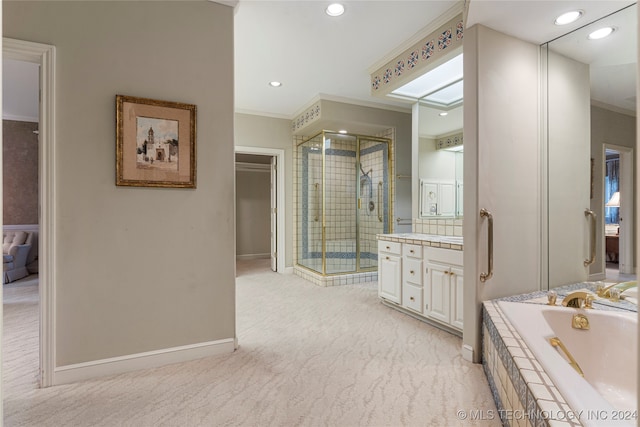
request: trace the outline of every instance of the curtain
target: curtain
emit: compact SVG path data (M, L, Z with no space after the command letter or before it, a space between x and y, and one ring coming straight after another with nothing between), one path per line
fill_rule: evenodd
M615 192L619 191L619 158L612 159L607 159L606 162L605 191L604 203L606 204L611 198ZM605 207L605 224L618 224L619 212L619 207Z

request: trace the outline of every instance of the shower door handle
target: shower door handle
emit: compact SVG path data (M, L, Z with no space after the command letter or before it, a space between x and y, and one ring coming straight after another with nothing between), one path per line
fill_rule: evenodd
M480 273L480 280L483 284L485 282L493 276L493 218L492 214L485 209L483 207L480 211L480 218L488 218L488 273Z
M316 214L313 221L318 222L319 218L320 208L320 204L319 187L319 183L316 183L314 184L316 196Z
M593 211L589 209L585 209L585 217L589 217L591 225L590 230L590 237L589 241L590 249L590 258L585 259L583 263L585 267L590 265L594 263L596 255L596 215Z
M378 201L377 208L378 220L383 223L383 217L381 212L380 207L382 203L382 197L383 183L381 180L378 184Z

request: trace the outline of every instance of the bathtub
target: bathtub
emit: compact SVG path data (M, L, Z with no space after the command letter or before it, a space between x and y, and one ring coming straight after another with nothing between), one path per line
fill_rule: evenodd
M559 306L552 307L545 305L500 301L499 306L572 409L579 417L581 423L586 426L637 425L637 314L620 312L596 310L581 310ZM560 349L552 346L548 340L553 337L558 337L573 356L584 373L584 378L568 363ZM573 329L571 325L573 314L583 313L589 318L590 330Z

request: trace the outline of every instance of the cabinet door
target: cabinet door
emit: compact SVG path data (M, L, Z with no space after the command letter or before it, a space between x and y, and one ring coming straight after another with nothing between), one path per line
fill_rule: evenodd
M461 330L463 327L463 316L464 312L463 301L463 294L464 290L463 279L463 272L462 268L452 267L450 275L450 283L451 293L450 297L451 309L451 314L450 318L452 326Z
M450 269L446 266L435 264L428 264L427 281L427 288L429 297L425 303L425 314L432 318L446 323L450 323Z
M399 256L381 253L379 257L378 272L379 296L385 299L399 304L401 300L401 282L402 278L401 273L401 257Z
M421 180L420 185L420 216L434 216L438 214L438 184L433 182L429 182Z
M444 216L451 216L455 215L455 182L446 183L448 182L444 182L439 185L439 199L438 214Z

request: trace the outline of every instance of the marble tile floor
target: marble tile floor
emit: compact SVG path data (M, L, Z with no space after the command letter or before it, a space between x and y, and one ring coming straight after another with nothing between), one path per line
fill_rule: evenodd
M5 426L385 426L455 426L460 425L499 426L496 409L481 365L464 361L460 354L461 339L382 305L377 298L375 282L326 288L313 285L292 274L279 274L269 271L267 259L237 262L237 333L240 346L235 353L45 389L37 389L38 350L37 283L4 286L3 386Z

